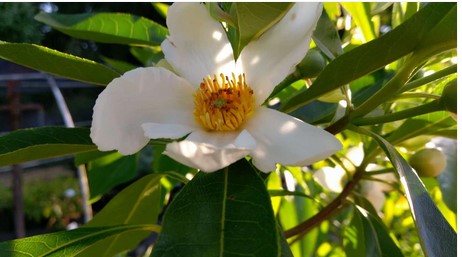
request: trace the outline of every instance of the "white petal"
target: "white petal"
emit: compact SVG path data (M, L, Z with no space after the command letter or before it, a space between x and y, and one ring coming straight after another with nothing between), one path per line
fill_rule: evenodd
M212 172L218 170L227 166L248 155L255 147L255 141L247 131L237 132L229 132L225 133L217 132L193 131L186 139L182 141L168 144L164 153L175 160L185 165L199 169L205 172Z
M150 67L134 69L115 79L107 86L99 96L94 107L93 119L91 129L91 138L101 151L116 150L123 154L131 154L135 153L148 143L149 138L145 136L141 125L148 122L174 124L181 124L187 126L196 126L192 115L193 101L193 89L189 83L166 69Z
M295 66L302 60L308 51L312 33L322 12L322 3L306 2L301 3L296 3L282 19L270 29L262 35L259 39L248 44L241 53L238 62L242 67L246 75L248 84L252 87L255 93L257 104L261 104L269 95L277 84L283 80L286 76L295 70Z
M304 166L326 158L342 148L341 143L332 135L322 129L313 126L286 114L267 108L259 108L256 112L254 116L247 121L245 127L255 139L257 143L256 149L252 152L253 162L258 169L264 172L274 171L276 163L291 166Z
M177 139L182 137L192 132L196 128L179 124L171 124L149 123L143 123L142 126L145 136L152 139L159 139L163 138L172 139Z
M168 9L167 24L170 35L162 44L162 49L167 60L181 76L188 80L193 86L198 87L205 76L222 73L227 74L235 67L232 48L220 23L210 17L205 5L198 3L175 3Z

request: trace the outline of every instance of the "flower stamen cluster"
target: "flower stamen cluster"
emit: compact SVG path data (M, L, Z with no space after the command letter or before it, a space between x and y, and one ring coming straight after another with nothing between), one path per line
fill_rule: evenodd
M195 108L193 113L196 121L206 129L210 131L233 131L238 129L254 111L255 107L253 91L246 83L244 74L240 75L236 78L234 72L231 79L223 74L218 77L214 75L213 79L209 76L205 77L200 85L195 94Z

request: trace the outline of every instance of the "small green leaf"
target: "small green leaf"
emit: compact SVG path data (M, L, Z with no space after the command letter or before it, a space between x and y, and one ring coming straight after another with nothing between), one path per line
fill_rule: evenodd
M247 161L243 159L225 169L211 173L199 173L180 191L168 208L165 214L161 233L151 256L188 256L192 257L241 256L268 257L280 255L278 231L268 193L263 182Z
M281 19L294 4L286 2L282 3L270 2L272 3L256 2L238 2L231 5L230 15L236 23L236 27L231 29L231 33L235 33L231 38L235 40L230 40L233 47L235 58L237 58L244 47L251 41L259 37Z
M21 43L11 43L0 41L0 58L34 69L62 77L98 85L106 85L115 78L120 76L120 74L113 70L103 65L90 60L64 53L41 46L33 44Z
M91 227L79 228L74 230L52 233L25 238L2 242L0 244L0 256L27 256L32 257L57 256L74 256L80 253L97 242L109 237L131 232L152 231L158 231L161 229L156 225L123 225L125 226L105 227Z
M429 4L409 19L393 30L380 37L341 55L330 63L326 67L309 89L295 96L286 104L281 106L280 110L287 111L295 109L314 100L320 96L349 83L390 63L400 58L405 56L415 50L419 43L442 20L446 18L446 15L452 11L455 3L435 3ZM387 48L387 52L382 50Z
M41 12L35 16L35 19L48 25L66 34L76 38L94 41L104 43L138 45L149 45L153 46L158 45L166 38L168 31L166 28L148 19L132 15L119 13L95 13L73 14L54 14Z
M61 156L95 150L96 148L89 136L89 129L83 128L46 127L41 128L25 129L19 130L0 136L0 166L13 165L29 161Z
M440 256L455 257L457 250L457 236L455 232L443 216L434 203L418 176L411 167L392 145L387 141L378 135L365 129L355 128L351 128L356 132L370 136L376 141L385 153L399 174L401 182L405 190L407 199L418 231L419 233L423 251L427 257L438 257Z
M119 193L91 220L83 227L97 227L121 225L139 225L146 224L153 225L157 224L159 214L161 210L160 206L161 200L160 195L161 191L160 180L161 176L154 174L150 174L138 180ZM139 243L143 239L149 235L149 231L136 231L134 232L121 234L114 237L107 238L93 245L78 255L83 257L88 256L113 256L120 252L134 249Z
M90 162L88 166L88 178L90 190L90 199L94 199L109 191L114 187L118 185L129 181L135 177L137 173L137 155L124 156L116 152L115 152Z

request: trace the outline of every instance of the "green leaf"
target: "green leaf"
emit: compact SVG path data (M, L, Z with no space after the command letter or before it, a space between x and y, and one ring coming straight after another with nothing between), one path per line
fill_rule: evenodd
M90 191L90 199L94 199L110 191L114 187L118 185L129 181L135 177L137 173L137 155L124 156L116 152L97 159L89 163L88 176Z
M440 189L442 193L444 202L445 202L449 209L456 213L457 213L457 140L453 140L442 138L438 138L433 141L438 148L439 146L446 157L447 163L445 170L437 177L437 179L440 185Z
M199 173L183 188L170 205L165 213L162 230L152 256L198 256L203 257L214 256L245 256L264 257L279 256L281 251L279 245L278 229L275 222L270 200L267 190L262 180L244 158L228 168L212 173Z
M324 9L321 16L318 21L312 37L317 47L329 58L330 62L343 53L342 44L336 28L330 19L326 11Z
M74 256L80 253L95 243L109 237L125 233L147 231L160 231L159 226L155 225L123 225L125 226L105 227L91 227L79 228L74 230L52 233L25 238L2 242L0 244L0 256L26 256L30 257L57 256Z
M130 63L123 61L106 57L102 56L100 56L103 61L109 66L121 73L124 73L133 69L137 68L138 67Z
M112 226L124 224L127 225L139 225L146 224L153 225L157 224L159 214L161 210L161 191L160 180L161 176L154 174L150 174L138 180L119 193L91 220L83 227L93 227ZM113 256L118 253L125 251L134 249L141 241L150 234L149 231L133 231L135 232L121 234L113 237L107 238L98 242L79 254L79 256Z
M95 150L96 148L89 136L89 129L83 128L46 127L41 128L25 129L19 130L0 136L0 166L12 165L30 161L66 155Z
M148 19L141 17L127 14L117 13L95 13L73 14L61 14L41 12L35 16L35 19L48 25L72 37L104 43L136 45L149 45L153 46L158 45L165 39L168 32L166 28Z
M0 58L37 70L62 77L98 85L106 85L115 78L120 76L120 74L113 70L103 65L90 60L64 53L41 46L33 44L21 43L12 43L0 41Z
M167 16L169 5L164 3L152 3L153 6L156 11L164 18L168 17Z
M344 234L345 240L345 251L348 257L374 256L381 257L405 257L393 240L388 234L387 230L383 223L376 217L361 207L355 206L353 217L349 226L345 226Z
M405 56L415 50L419 43L439 22L445 18L455 5L454 3L435 3L428 4L428 5L409 19L393 30L380 37L341 55L330 63L326 67L309 89L295 96L286 104L281 106L280 110L286 111L295 109L314 100L320 96L385 66L386 65L400 58ZM382 50L387 48L387 51Z
M269 3L259 2L238 2L232 4L230 14L234 21L237 23L235 28L231 27L230 33L234 33L230 40L233 47L235 60L237 58L244 47L251 41L259 37L281 19L294 4L286 2L282 3L273 2Z
M388 157L399 174L401 182L405 190L407 199L419 234L423 252L428 257L436 257L440 256L455 257L457 249L457 235L438 209L431 198L418 176L411 167L390 143L375 133L359 128L351 128L353 130L371 137L376 141Z
M348 12L352 16L355 23L361 30L363 37L366 42L370 41L376 38L373 25L371 21L370 6L369 8L370 3L360 2L354 3L356 2L342 2L341 4Z

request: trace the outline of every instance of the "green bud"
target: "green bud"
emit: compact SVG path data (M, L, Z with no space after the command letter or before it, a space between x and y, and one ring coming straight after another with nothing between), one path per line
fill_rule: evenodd
M457 80L455 79L445 85L442 95L440 99L440 103L442 103L446 110L455 114L457 114Z
M318 76L325 67L327 63L325 59L319 50L314 49L310 49L307 54L304 58L297 66L297 71L299 78L313 78Z

